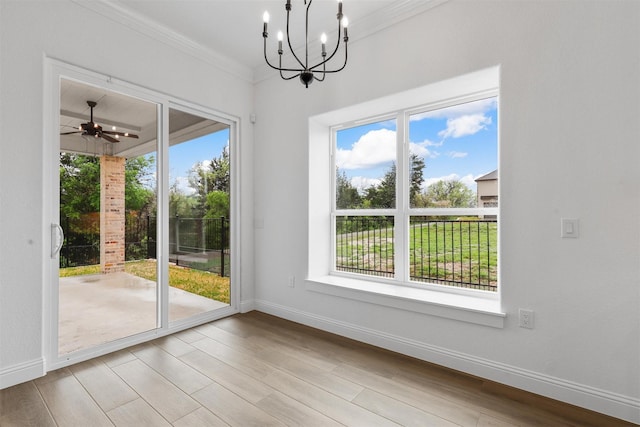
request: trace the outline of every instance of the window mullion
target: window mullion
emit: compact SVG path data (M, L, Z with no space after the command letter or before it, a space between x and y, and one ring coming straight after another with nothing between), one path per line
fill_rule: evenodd
M408 228L407 213L409 205L409 189L407 183L409 182L408 163L408 152L409 146L407 140L407 116L403 112L399 112L396 119L397 127L396 135L397 151L396 192L396 214L394 220L395 228L394 257L395 279L402 282L408 282L408 258L409 253L408 242Z

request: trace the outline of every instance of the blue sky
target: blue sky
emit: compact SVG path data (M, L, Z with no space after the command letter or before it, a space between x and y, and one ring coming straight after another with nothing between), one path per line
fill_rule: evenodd
M188 185L188 180L189 170L196 165L206 162L211 162L212 158L220 157L224 149L229 143L229 128L169 147L169 184L172 186L177 179L179 189L185 194L191 194L195 191Z
M423 171L424 176L423 189L440 180L460 180L476 192L475 179L497 168L497 98L489 98L442 109L411 115L409 127L410 150L424 159L426 166ZM394 120L389 120L337 131L336 164L347 176L355 187L361 190L379 182L385 173L396 160L395 136L396 125Z

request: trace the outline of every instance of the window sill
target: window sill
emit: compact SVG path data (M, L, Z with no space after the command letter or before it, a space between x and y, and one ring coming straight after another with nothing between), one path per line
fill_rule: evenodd
M506 315L501 309L499 300L495 299L415 288L339 276L327 276L310 278L306 279L306 289L311 291L404 310L405 310L497 328L503 328Z

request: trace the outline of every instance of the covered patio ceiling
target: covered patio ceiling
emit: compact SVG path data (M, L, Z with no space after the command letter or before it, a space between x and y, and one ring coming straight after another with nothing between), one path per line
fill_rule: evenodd
M90 136L83 136L80 132L69 135L60 135L60 151L89 155L101 155L105 154L124 157L134 157L157 151L158 117L158 104L109 90L68 79L60 79L60 134L77 130L81 124L90 122L90 108L86 101L96 101L93 120L105 130L112 130L114 126L118 132L126 132L137 135L139 138L122 137L115 143ZM173 145L215 132L228 127L227 124L171 108L169 112L169 145Z

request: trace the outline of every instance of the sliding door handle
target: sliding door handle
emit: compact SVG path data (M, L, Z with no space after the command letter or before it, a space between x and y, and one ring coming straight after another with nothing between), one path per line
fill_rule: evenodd
M62 227L58 224L51 224L51 258L55 258L61 249L63 245L64 241L64 233Z

